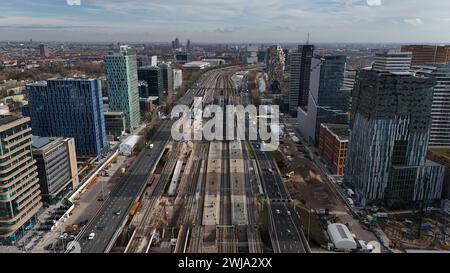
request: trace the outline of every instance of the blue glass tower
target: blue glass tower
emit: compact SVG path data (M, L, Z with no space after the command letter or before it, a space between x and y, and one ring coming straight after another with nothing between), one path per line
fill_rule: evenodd
M33 84L27 86L29 101L29 112L33 134L42 136L65 137L72 137L75 139L76 151L78 156L98 156L104 149L107 145L105 125L103 111L103 105L101 93L101 84L99 80L82 78L51 79L46 82L42 82Z

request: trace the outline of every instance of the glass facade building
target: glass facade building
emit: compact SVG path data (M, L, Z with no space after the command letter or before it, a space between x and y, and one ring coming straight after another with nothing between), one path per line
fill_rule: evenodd
M75 189L79 182L78 177L78 172L75 148L75 143L73 138L51 138L47 137L33 136L33 153L38 169L39 181L41 188L41 195L45 203L53 203L58 200L58 195L61 195L68 186L72 186Z
M310 84L310 79L312 63L312 59L314 54L314 45L299 45L297 52L292 52L290 55L289 67L290 71L289 96L289 110L291 114L296 115L298 107L304 107L308 105L308 100Z
M161 70L163 83L163 92L161 97L161 95L159 96L160 102L162 102L166 96L172 94L173 92L173 78L172 80L173 75L172 68L171 64L167 63L162 63L158 65Z
M309 80L310 85L309 90L308 103L306 107L298 107L298 112L297 116L300 126L300 130L303 136L311 143L315 145L319 144L320 125L323 123L344 124L348 124L349 99L351 95L351 90L343 88L346 65L346 56L326 56L322 57L312 57Z
M121 47L120 52L112 53L104 57L108 85L109 111L114 112L123 112L125 116L126 128L131 131L139 126L140 122L138 77L136 55L134 51L126 47Z
M48 137L72 137L75 139L76 151L78 156L99 156L107 146L104 117L103 114L103 103L101 93L101 85L99 80L82 78L62 78L60 79L51 79L45 82L27 85L27 89L29 101L29 112L31 119L31 125L33 129L33 134Z
M147 98L150 96L155 96L159 97L163 95L163 77L162 72L160 68L156 66L148 66L144 67L140 67L138 70L138 76L139 82L144 82L144 84L140 84L139 89L139 98Z
M436 84L434 87L432 108L431 109L432 122L430 134L429 146L432 148L450 148L450 65L441 65L437 64L432 66L417 66L413 67L414 71L419 74L428 76L436 79Z
M382 72L371 69L358 71L352 98L352 110L351 133L346 160L344 183L354 188L358 201L363 205L377 204L381 203L391 207L408 207L414 205L423 200L431 201L440 198L444 171L443 166L426 161L426 155L431 125L431 109L435 79L406 71L396 72Z
M7 244L16 244L18 239L36 223L36 212L42 207L36 162L33 157L32 150L32 141L31 128L29 124L30 117L4 116L0 116L0 242Z

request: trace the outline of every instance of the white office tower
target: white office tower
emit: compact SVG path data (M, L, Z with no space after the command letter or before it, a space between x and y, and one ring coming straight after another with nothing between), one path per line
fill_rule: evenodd
M410 73L412 54L413 53L409 52L387 51L389 52L380 53L376 54L375 60L372 67L374 71L384 72L399 73L406 72Z

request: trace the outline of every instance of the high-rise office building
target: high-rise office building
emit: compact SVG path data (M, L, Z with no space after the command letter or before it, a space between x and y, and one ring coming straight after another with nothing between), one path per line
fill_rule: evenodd
M396 72L409 71L411 66L411 62L412 54L408 52L389 51L382 53L376 54L374 63L373 64L373 70L384 72Z
M48 45L46 44L40 44L39 48L40 56L43 58L48 58L50 56L49 51Z
M158 66L161 70L163 82L163 94L160 98L160 102L162 102L164 98L168 95L171 95L173 92L173 82L172 75L173 77L172 67L170 63L162 63Z
M325 56L323 57L315 57L311 59L310 77L308 77L310 85L308 88L309 92L308 101L308 105L303 107L298 107L298 112L297 116L299 124L299 128L302 135L311 143L315 145L319 144L320 123L348 124L348 115L349 99L351 95L351 91L343 87L346 67L346 56Z
M175 58L176 62L180 64L184 64L188 62L188 56L187 52L179 51L178 50L175 54Z
M27 85L27 89L29 102L29 112L31 119L31 125L33 129L33 134L48 137L72 137L75 139L76 151L78 156L99 156L107 146L104 120L103 113L103 105L101 93L101 85L99 80L83 78L56 78L46 81Z
M442 64L448 64L450 61L450 46L430 45L405 45L400 48L402 52L412 52L412 65L421 65Z
M285 57L283 49L278 45L273 45L268 48L267 63L267 71L269 82L271 89L272 93L277 94L281 92L281 85L283 81L284 77Z
M297 51L290 53L290 72L289 95L289 110L291 114L296 115L298 107L304 107L308 105L308 97L310 84L311 66L311 62L313 57L314 51L314 45L299 45Z
M0 242L6 244L16 244L20 237L37 222L35 215L42 206L40 192L36 163L32 154L32 141L31 128L29 124L30 117L23 117L13 116L3 113L0 117L0 159L1 157L0 169Z
M138 70L138 76L139 82L143 82L146 84L139 84L139 98L147 98L150 96L159 96L157 97L163 96L163 75L162 71L159 67L155 66L148 66L144 67L140 67Z
M187 40L186 46L186 50L188 53L191 49L191 41L189 40Z
M151 66L157 66L157 56L139 56L137 59L137 64L138 68L142 67Z
M180 42L178 38L177 38L173 41L172 42L172 48L175 49L179 49L180 47Z
M58 200L57 196L62 194L69 185L72 189L76 188L79 182L78 175L77 161L75 149L75 142L73 138L56 138L33 136L33 155L36 162L40 187L41 189L41 195L45 203L52 203Z
M251 45L247 45L249 46L246 46L242 56L242 62L244 62L248 64L254 64L258 62L258 46Z
M399 71L395 68L391 71L379 71L372 69L365 69L358 72L352 99L352 129L347 152L344 181L355 189L357 200L363 205L382 203L391 207L407 207L413 205L422 200L430 201L440 198L442 188L443 166L426 161L426 154L431 124L431 108L435 79L418 75L407 70Z
M416 66L412 68L417 74L424 75L435 78L436 80L436 85L434 86L433 99L431 110L432 123L430 133L429 146L433 148L450 148L450 64L442 65L437 64L432 66Z
M138 127L140 123L139 100L139 95L138 78L136 56L135 51L125 46L121 46L120 52L111 53L104 58L108 85L109 111L116 112L123 112L125 116L127 129L131 131Z
M173 69L173 87L174 91L176 91L180 89L182 85L183 80L182 77L182 70L180 69Z

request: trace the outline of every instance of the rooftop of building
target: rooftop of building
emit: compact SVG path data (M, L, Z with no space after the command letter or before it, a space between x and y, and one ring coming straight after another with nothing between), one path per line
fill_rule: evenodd
M79 76L77 77L57 77L51 78L46 81L40 81L28 84L26 85L29 86L47 86L47 83L51 81L93 81L98 79L96 79L83 76Z
M157 66L153 66L150 65L146 66L142 66L137 69L139 70L157 70L160 68Z
M37 136L33 136L32 139L33 144L32 145L34 152L45 152L60 144L63 139L62 137L47 137Z
M5 125L12 122L17 120L21 118L22 118L22 116L8 115L0 115L0 126Z
M125 114L122 112L104 112L104 116L122 116Z
M183 67L188 68L198 68L205 67L210 65L210 63L201 61L191 61L193 62L189 62L183 65Z
M412 52L404 52L397 50L388 50L390 51L379 52L381 53L376 53L376 57L410 57L412 56Z
M445 157L450 159L450 148L430 148L429 150L435 154L440 156Z
M325 128L332 134L341 141L348 141L350 134L350 129L348 124L336 124L328 123L324 123L320 125Z

